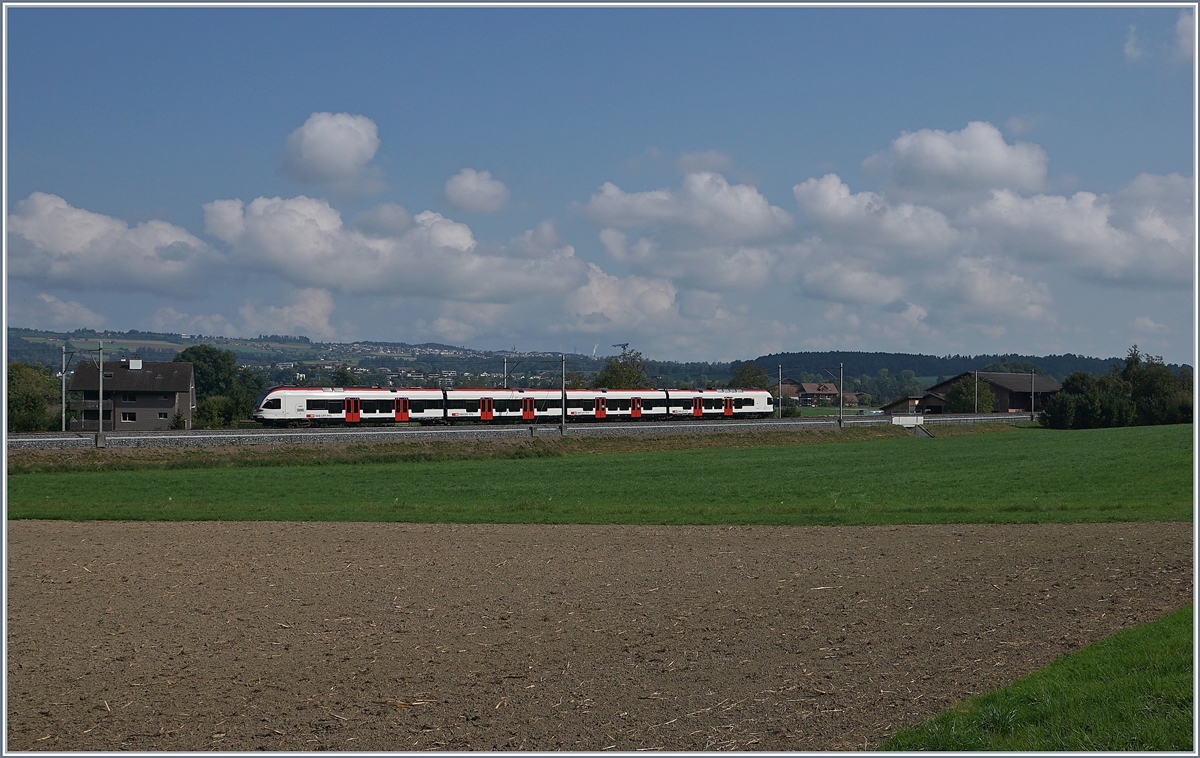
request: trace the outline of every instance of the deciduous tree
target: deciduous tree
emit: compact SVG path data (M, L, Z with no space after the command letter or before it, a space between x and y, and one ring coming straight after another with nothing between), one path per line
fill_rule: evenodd
M47 367L41 364L31 365L20 362L8 363L7 390L7 426L9 432L49 431L59 428L59 416L48 412L48 405L61 403L60 384Z
M954 413L969 413L976 412L976 381L974 376L967 376L952 385L946 394L946 411ZM978 413L991 413L994 409L995 397L987 382L980 380L978 384Z
M622 352L620 356L612 357L608 359L604 368L598 373L593 382L593 387L598 388L621 389L630 389L653 388L652 384L646 375L644 363L640 352L626 348Z

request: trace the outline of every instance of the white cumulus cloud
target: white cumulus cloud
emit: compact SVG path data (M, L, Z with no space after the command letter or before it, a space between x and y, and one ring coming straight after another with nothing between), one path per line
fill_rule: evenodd
M471 168L465 168L446 182L445 193L448 200L458 208L473 211L492 212L500 210L507 204L509 197L509 190L500 180L494 179L489 171L477 171Z
M10 291L8 305L8 321L30 328L50 329L70 331L80 328L103 328L106 324L108 319L75 300L63 300L47 293L38 293L33 297L24 296Z
M1165 334L1171 331L1166 325L1158 323L1146 316L1137 317L1132 323L1132 326L1136 331L1148 334Z
M293 180L305 185L326 186L339 190L370 189L377 183L368 175L367 166L380 146L377 127L374 121L365 116L343 113L315 112L288 137L283 172Z
M356 228L368 234L379 236L393 236L401 233L411 225L412 220L410 214L401 205L394 203L383 203L359 214L355 218L353 223Z
M44 285L80 290L101 290L115 293L135 291L188 296L197 294L215 257L208 245L181 228L163 221L153 220L130 227L125 221L71 206L62 197L36 192L16 204L14 213L8 217L8 269L9 275Z
M156 331L216 335L234 337L242 334L237 326L222 314L191 314L166 306L155 311L150 320L152 329Z
M515 249L479 245L469 227L428 210L418 214L402 233L389 236L368 235L342 224L340 213L325 201L300 196L293 198L258 198L246 205L238 200L206 204L206 227L231 245L234 260L242 265L276 273L299 288L322 288L352 294L404 295L477 302L511 302L530 295L569 291L585 280L587 270L569 245L535 250L535 246L557 238L551 227L532 230L514 242Z
M718 173L700 172L686 175L679 190L662 189L628 194L610 182L603 183L599 192L590 198L585 209L589 218L601 225L618 228L638 228L649 227L701 236L712 241L745 242L775 237L787 231L793 224L792 216L782 209L771 205L754 187L745 184L731 185Z
M170 306L159 308L150 319L152 328L157 331L220 335L233 337L255 335L264 333L302 335L323 339L335 339L338 335L328 320L335 307L331 294L326 290L314 288L292 291L289 303L281 306L245 303L238 308L238 319L232 319L222 314L194 314L180 311Z
M331 294L328 290L317 288L306 288L294 292L291 303L281 306L270 305L261 307L245 304L238 309L243 325L242 334L287 334L311 336L320 339L333 339L337 331L328 323L334 309L334 302Z
M814 178L794 186L793 193L808 222L825 239L834 239L887 248L901 248L929 253L940 251L955 243L960 236L945 215L931 208L909 203L891 204L882 196L872 192L852 193L849 187L835 174L828 174L819 179Z
M904 295L904 282L898 278L884 276L872 270L851 266L835 260L805 273L802 280L802 288L806 295L820 299L838 302L850 302L883 305L897 300Z
M1026 198L1007 190L996 191L990 199L966 214L966 220L979 230L980 238L1015 256L1038 261L1067 264L1069 269L1086 278L1098 278L1112 283L1139 286L1190 287L1194 241L1190 182L1179 176L1140 175L1129 187L1112 197L1079 191L1072 196L1038 195Z
M588 264L587 282L567 296L566 305L567 311L576 317L579 328L583 331L607 330L611 328L628 328L652 322L675 312L676 288L670 281L632 276L621 278L606 273L594 264Z
M975 121L958 131L927 129L903 133L893 141L889 151L868 161L890 165L892 183L900 189L934 193L1001 188L1036 190L1041 188L1045 180L1048 158L1044 150L1035 144L1022 142L1008 144L995 126L987 122Z
M1136 26L1130 24L1124 47L1124 53L1127 61L1133 62L1139 59L1144 53L1136 32Z
M1182 60L1192 61L1195 53L1195 25L1194 14L1191 9L1181 11L1175 27L1175 52L1177 57Z
M930 288L951 304L951 312L942 316L948 320L957 319L988 328L993 336L1002 334L1008 322L1035 323L1039 322L1054 323L1057 319L1051 308L1053 298L1047 285L1040 282L1032 282L1018 275L1003 270L996 261L989 258L959 257L944 271L929 277Z

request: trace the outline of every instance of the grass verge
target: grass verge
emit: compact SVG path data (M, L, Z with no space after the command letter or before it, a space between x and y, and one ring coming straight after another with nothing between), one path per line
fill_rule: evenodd
M906 435L825 444L661 449L573 454L562 448L547 457L473 458L406 461L349 450L356 463L322 461L326 465L276 465L269 460L230 466L27 473L8 477L9 518L176 520L392 521L474 523L767 524L1008 523L1191 520L1191 425L1074 431L1020 429L994 434L958 434L923 440Z
M1003 689L975 697L917 727L901 731L880 746L884 751L1087 751L1193 751L1193 612L1190 604L1160 620L1129 629L1066 656Z

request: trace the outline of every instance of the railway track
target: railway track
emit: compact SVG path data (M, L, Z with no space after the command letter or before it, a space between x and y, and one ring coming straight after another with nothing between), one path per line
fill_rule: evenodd
M336 442L393 442L454 439L534 438L559 436L562 432L559 425L502 425L473 424L456 426L382 426L350 428L203 430L147 432L105 432L106 446L119 448L291 444L314 444ZM569 436L595 436L649 434L685 434L760 431L787 431L837 428L837 417L718 421L620 422L567 424L564 432ZM91 448L96 446L96 433L74 432L47 432L43 433L7 435L7 450ZM1030 420L1030 414L949 414L924 417L924 425L994 422L1013 423ZM886 425L893 423L891 415L844 416L844 426Z

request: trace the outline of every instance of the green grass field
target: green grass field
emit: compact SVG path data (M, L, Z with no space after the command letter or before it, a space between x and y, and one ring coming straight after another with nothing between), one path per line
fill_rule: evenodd
M178 520L394 521L480 523L764 524L860 524L1189 520L1192 516L1192 429L1191 425L1058 432L1034 428L920 439L907 436L831 444L669 450L549 457L372 463L24 473L8 476L8 518Z
M1164 751L1193 751L1193 609L1190 605L1162 619L1127 630L1068 655L1001 690L977 696L913 729L903 730L879 747L888 751Z

